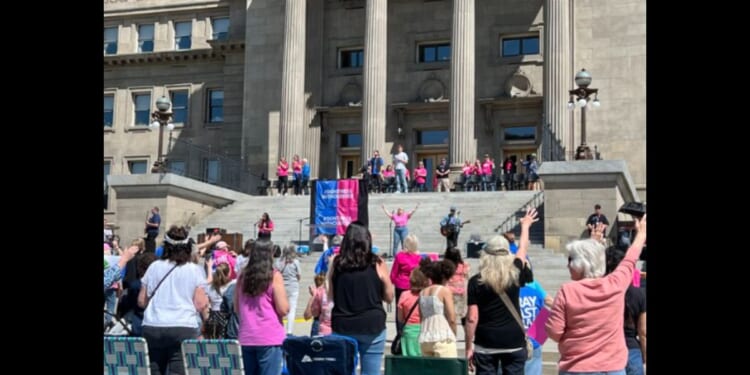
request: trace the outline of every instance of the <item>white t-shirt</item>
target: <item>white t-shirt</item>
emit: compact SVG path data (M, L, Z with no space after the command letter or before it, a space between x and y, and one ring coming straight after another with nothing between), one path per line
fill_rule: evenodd
M406 169L405 165L408 161L408 157L406 153L405 152L401 152L395 155L395 165L396 163L395 169Z
M194 305L193 300L195 289L205 283L205 274L200 266L189 262L177 267L165 278L164 277L175 265L172 261L158 260L150 265L141 281L146 287L147 296L152 297L144 313L143 326L162 327L181 327L198 328L199 314ZM154 295L154 289L163 278L164 280Z

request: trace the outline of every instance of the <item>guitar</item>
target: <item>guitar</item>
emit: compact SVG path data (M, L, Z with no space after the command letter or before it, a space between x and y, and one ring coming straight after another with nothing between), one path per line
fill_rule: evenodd
M148 222L150 220L151 216L151 212L149 211L148 210L146 217L146 222ZM146 224L144 228L144 235L147 235L148 233L149 226Z
M471 223L471 220L466 220L468 221L463 222L459 225L452 224L448 224L441 226L440 230L441 234L445 237L447 237L451 235L456 232L456 226L458 226L458 228L462 228L465 224L467 224Z

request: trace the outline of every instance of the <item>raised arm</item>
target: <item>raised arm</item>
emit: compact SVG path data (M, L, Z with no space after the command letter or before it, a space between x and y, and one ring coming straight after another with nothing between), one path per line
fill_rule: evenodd
M384 213L391 219L393 218L391 217L393 217L391 213L390 213L385 209L384 204L381 204L381 207Z
M520 219L521 227L521 234L519 247L516 256L518 258L525 262L526 262L526 255L529 243L529 234L530 226L535 222L539 220L537 217L537 212L535 208L527 207L526 213L524 217Z
M408 214L408 217L411 218L411 216L415 213L418 208L420 204L421 203L417 203L417 204L413 210Z

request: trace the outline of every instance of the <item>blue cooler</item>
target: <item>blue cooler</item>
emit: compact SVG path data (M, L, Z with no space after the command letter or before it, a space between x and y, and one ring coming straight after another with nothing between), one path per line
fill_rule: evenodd
M309 246L305 245L300 245L299 247L298 245L296 250L298 254L305 254L305 255L309 254Z
M379 252L379 247L373 245L372 247L372 251L374 254L378 254Z

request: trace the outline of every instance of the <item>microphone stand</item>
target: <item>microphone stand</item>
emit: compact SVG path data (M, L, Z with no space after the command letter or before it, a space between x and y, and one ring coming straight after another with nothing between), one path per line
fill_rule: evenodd
M302 224L304 221L309 219L309 217L305 217L305 218L298 219L299 225L299 234L297 246L301 246L301 238L302 228Z
M392 229L393 224L393 220L391 219L389 219L389 240L392 247L391 252L391 257L394 258L395 258L395 253L396 249L393 246L393 227ZM391 215L395 214L395 211L393 211L392 210Z

